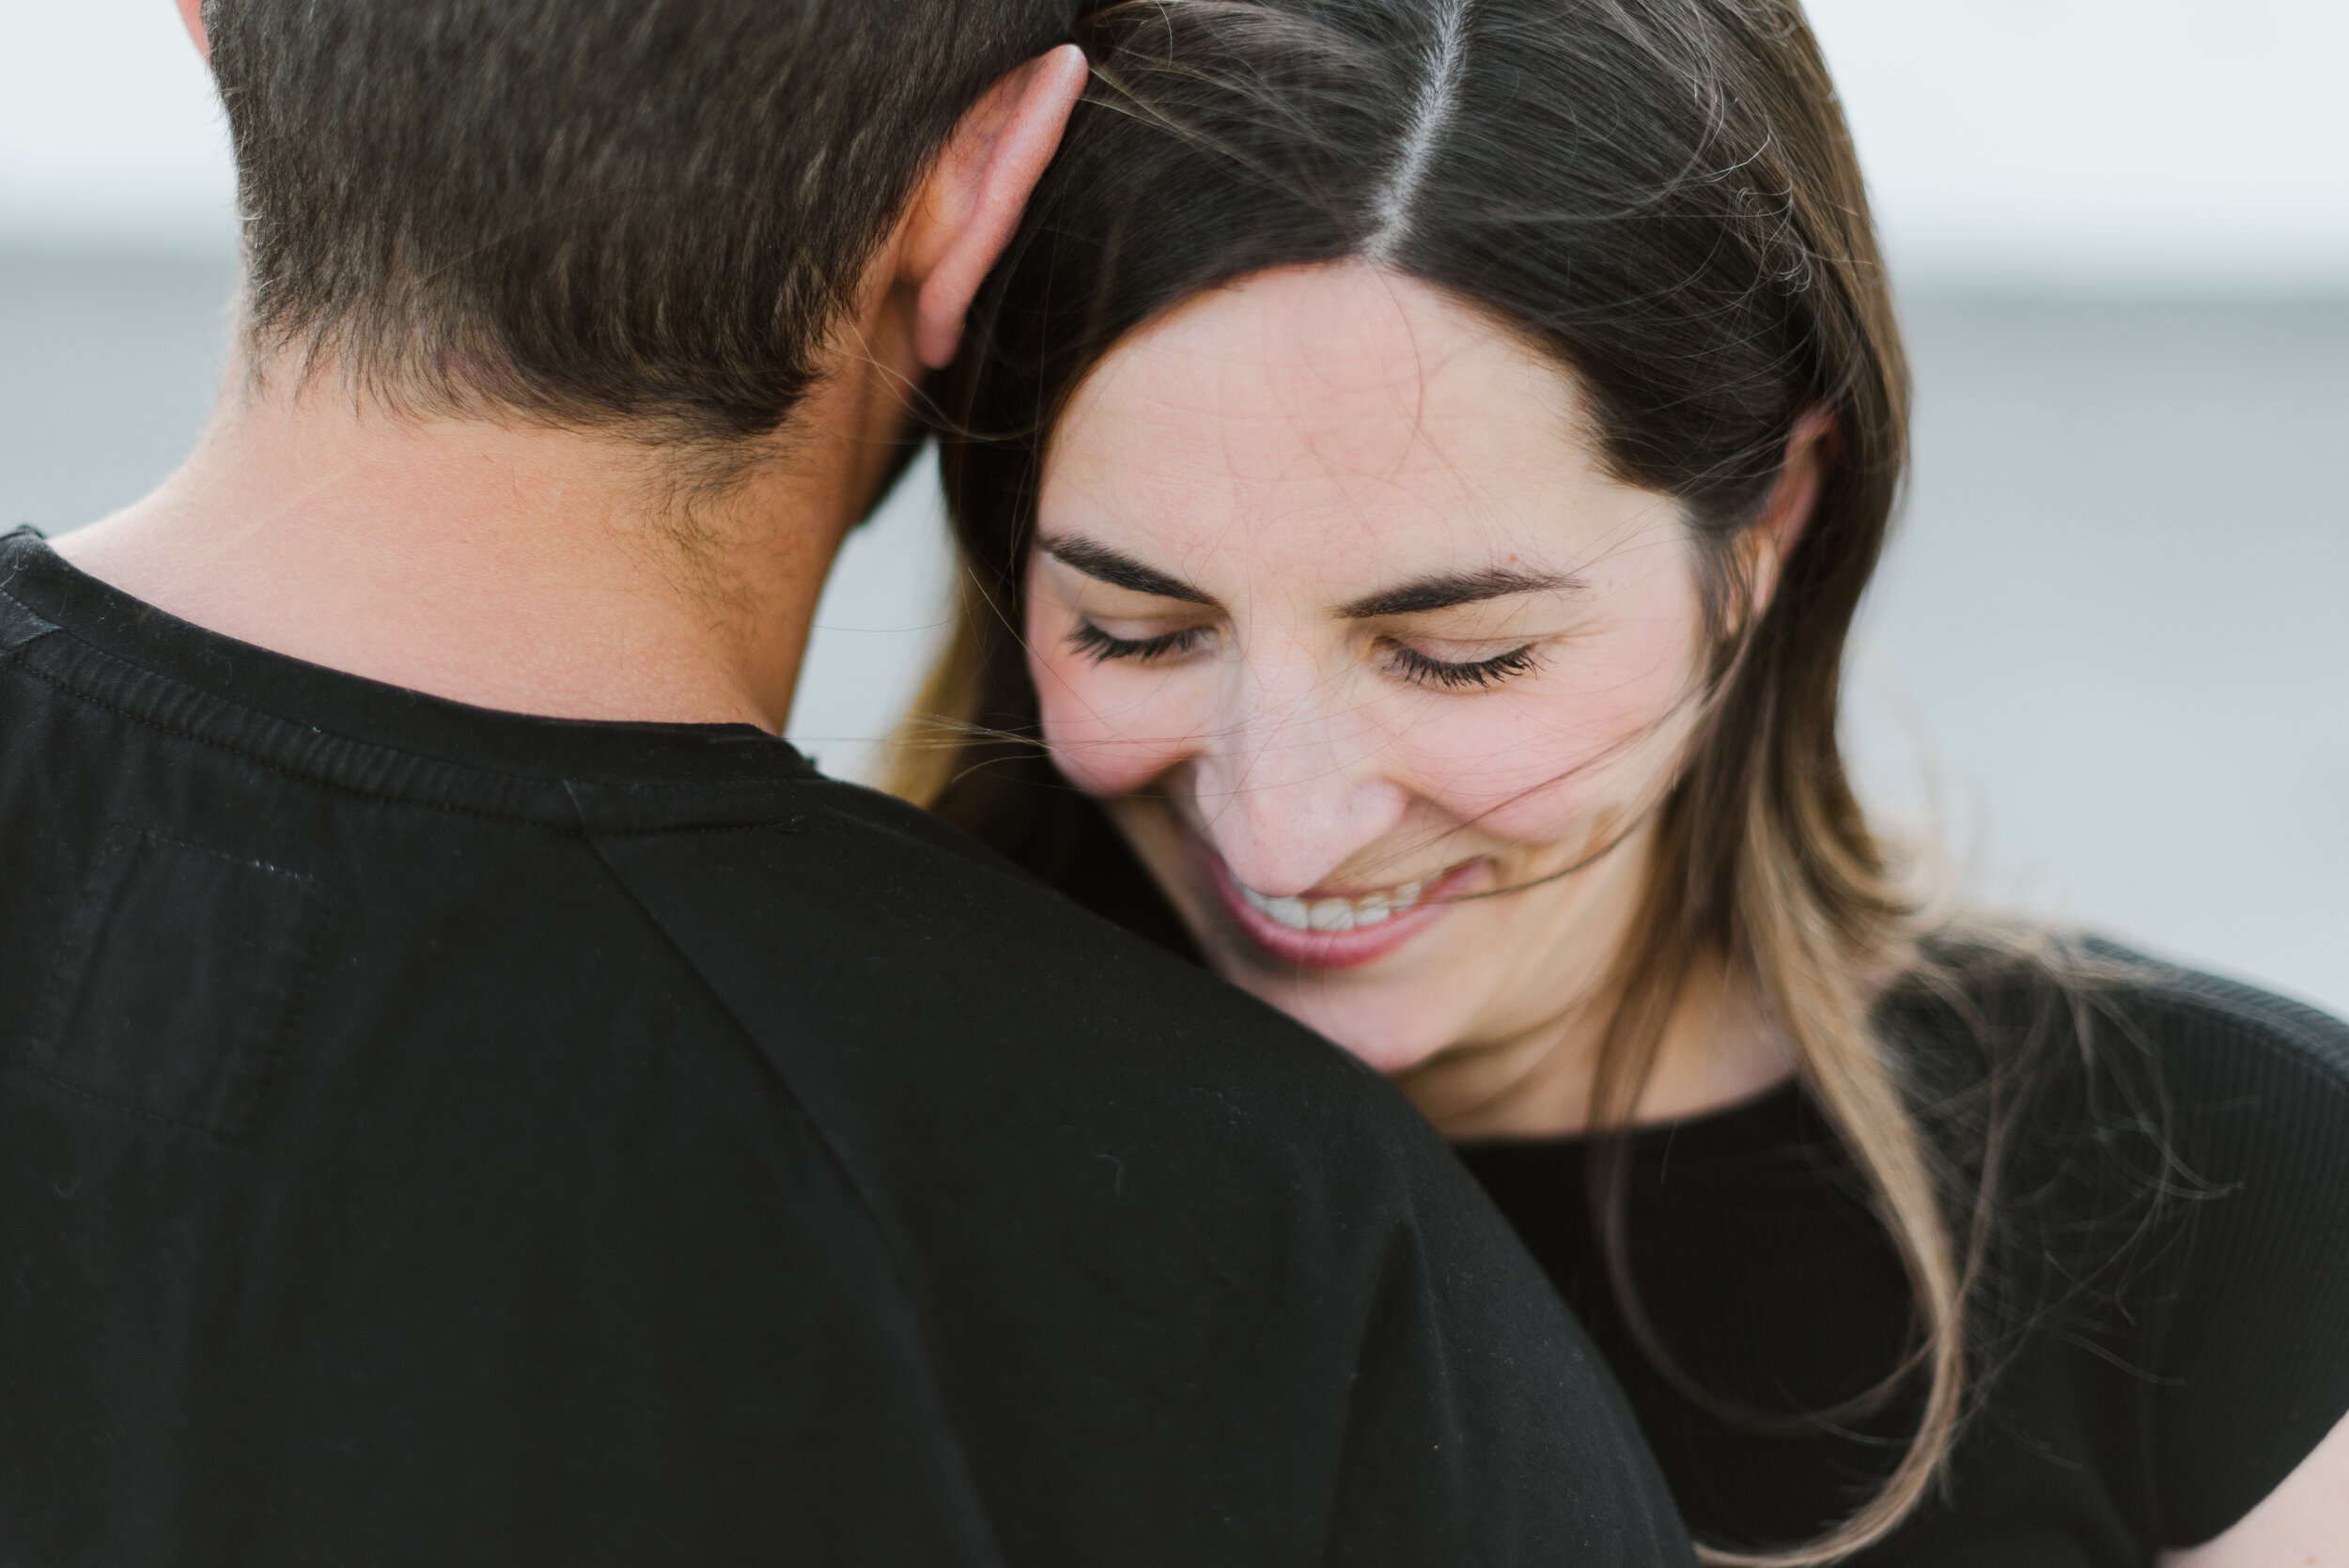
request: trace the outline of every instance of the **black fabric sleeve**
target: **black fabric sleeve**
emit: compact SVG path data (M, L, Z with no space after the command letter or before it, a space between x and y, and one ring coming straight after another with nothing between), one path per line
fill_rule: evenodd
M2185 1207L2154 1401L2155 1467L2166 1545L2194 1546L2220 1536L2285 1480L2349 1410L2349 1026L2301 1005L2208 977L2187 976L2163 987L2150 1028L2158 1033Z
M1373 1302L1360 1327L1323 1563L1330 1568L1428 1568L1432 1565L1573 1562L1579 1568L1696 1568L1696 1554L1636 1420L1598 1354L1556 1300L1541 1291L1520 1245L1484 1206L1465 1169L1453 1161L1421 1161L1397 1139L1392 1163L1410 1175L1412 1219L1392 1232Z
M1387 1082L1241 992L1122 935L1025 879L943 859L888 818L910 809L815 782L795 787L791 829L597 836L596 850L763 1052L874 1215L941 1366L941 1388L1012 1562L1346 1564L1352 1568L1573 1562L1591 1568L1679 1568L1694 1560L1664 1486L1603 1363L1453 1154Z

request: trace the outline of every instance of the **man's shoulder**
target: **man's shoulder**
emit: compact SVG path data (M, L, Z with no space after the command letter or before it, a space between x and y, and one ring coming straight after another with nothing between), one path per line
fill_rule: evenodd
M1095 1495L1125 1542L1181 1543L1177 1556L1216 1557L1212 1520L1169 1514L1149 1495L1177 1477L1229 1497L1334 1497L1346 1475L1338 1536L1374 1538L1397 1560L1496 1560L1486 1529L1425 1488L1431 1470L1455 1493L1546 1499L1577 1518L1517 1530L1516 1542L1579 1540L1606 1561L1683 1561L1665 1502L1613 1386L1523 1251L1425 1121L1375 1073L1252 998L1092 915L929 818L869 793L813 780L789 789L790 808L767 827L598 835L597 850L766 1054L863 1195L955 1386L1000 1463ZM1361 1453L1334 1469L1324 1440L1343 1429ZM1323 1552L1315 1526L1283 1550Z
M744 1453L806 1477L794 1495L850 1496L837 1471L890 1472L889 1496L975 1497L1023 1558L1289 1561L1392 1532L1378 1502L1441 1541L1411 1560L1497 1560L1479 1533L1579 1539L1595 1517L1666 1529L1627 1416L1555 1299L1425 1123L1377 1077L1256 1001L1085 913L927 816L816 777L761 735L587 734L418 703L430 730L480 740L467 767L399 744L398 711L344 732L120 660L68 632L21 644L0 696L40 722L0 745L0 841L39 847L0 877L0 991L103 1003L61 1032L0 1010L0 1108L19 1177L0 1183L8 1222L53 1224L46 1254L92 1288L43 1296L52 1363L97 1364L132 1345L195 1346L173 1364L233 1408L301 1418L357 1485L398 1453L489 1475L519 1387L546 1390L547 1421L526 1446L596 1479L618 1474L654 1410L693 1475ZM194 1299L173 1272L192 1258L210 1299L281 1300L241 1384L183 1332L148 1331L118 1310ZM328 1344L325 1389L288 1379L282 1345ZM181 1124L242 1084L252 1114L208 1129ZM856 1450L858 1435L926 1434L894 1459ZM809 1471L794 1446L807 1433L839 1464ZM135 977L136 986L81 984L96 963ZM381 1401L382 1388L428 1393L430 1411ZM301 1478L322 1509L351 1493ZM1463 1498L1537 1498L1493 1513Z
M1122 1275L1169 1285L1206 1267L1252 1291L1283 1280L1361 1302L1390 1241L1433 1230L1486 1262L1513 1248L1435 1130L1377 1073L1252 997L1090 913L932 816L871 791L809 776L780 785L765 820L589 832L603 864L766 1063L837 1156L888 1233L928 1272L1056 1277L1080 1295Z
M783 812L767 824L595 835L596 851L737 1024L833 1151L914 1274L949 1292L1048 1289L1063 1298L1043 1319L1157 1318L1156 1292L1205 1277L1247 1295L1275 1288L1364 1302L1390 1245L1417 1248L1430 1230L1489 1262L1507 1243L1435 1131L1377 1074L1255 1000L1094 916L919 812L854 787L811 779L782 792Z
M785 809L770 823L673 833L595 835L604 862L720 991L769 981L789 986L798 1018L820 1017L858 1034L885 1030L955 1056L1010 1048L1035 1065L1045 1040L1084 1040L1095 1070L1122 1071L1130 1052L1180 1044L1194 1078L1210 1059L1246 1081L1289 1077L1336 1092L1377 1082L1367 1068L1234 987L1096 917L936 817L873 791L816 778L788 785Z

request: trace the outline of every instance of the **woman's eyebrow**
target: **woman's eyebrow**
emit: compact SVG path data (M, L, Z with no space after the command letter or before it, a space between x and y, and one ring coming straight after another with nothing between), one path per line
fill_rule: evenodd
M1041 539L1038 547L1047 554L1086 576L1117 587L1188 603L1213 606L1217 602L1205 592L1112 549L1085 539L1062 537Z
M1359 620L1424 613L1520 594L1548 591L1581 591L1588 585L1574 576L1495 567L1479 571L1429 576L1359 598L1340 608L1341 617Z

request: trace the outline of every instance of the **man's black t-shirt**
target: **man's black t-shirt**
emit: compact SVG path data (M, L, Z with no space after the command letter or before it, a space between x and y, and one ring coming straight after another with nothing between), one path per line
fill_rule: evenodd
M1096 921L908 808L816 776L784 743L747 728L562 723L463 707L295 662L175 622L80 574L26 533L0 541L0 1562L852 1564L1687 1563L1687 1545L1619 1394L1530 1261L1429 1129L1377 1078L1248 1000Z
M2042 1038L2043 1066L2010 1084L2011 1136L1975 1317L1976 1407L1948 1477L1904 1529L1850 1562L1874 1568L2134 1568L2222 1534L2279 1483L2349 1411L2349 1026L2277 997L2098 949L2120 971L2069 994L2018 972L1958 988L1955 1001L1900 994L1881 1016L1938 1088L1936 1141L1960 1171L1982 1145L1980 1048ZM1593 1225L1584 1143L1572 1140L1486 1144L1462 1151L1612 1360L1698 1539L1755 1548L1793 1545L1843 1516L1889 1473L1919 1415L1915 1386L1875 1412L1806 1425L1799 1417L1859 1396L1898 1367L1913 1321L1905 1272L1847 1153L1810 1097L1790 1087L1713 1115L1639 1132L1628 1150L1626 1234L1640 1306L1688 1382L1675 1385L1641 1344L1612 1288Z

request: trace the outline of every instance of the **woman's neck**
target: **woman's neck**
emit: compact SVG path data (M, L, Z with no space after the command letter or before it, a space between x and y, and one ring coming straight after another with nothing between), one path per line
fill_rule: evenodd
M1591 1130L1598 1110L1595 1098L1599 1063L1617 1006L1612 992L1579 999L1562 1014L1507 1038L1455 1048L1395 1078L1396 1084L1445 1137L1456 1141L1575 1136ZM1750 1098L1792 1077L1797 1060L1750 982L1738 978L1725 960L1709 956L1694 965L1672 1004L1628 1123L1644 1125L1682 1120Z

